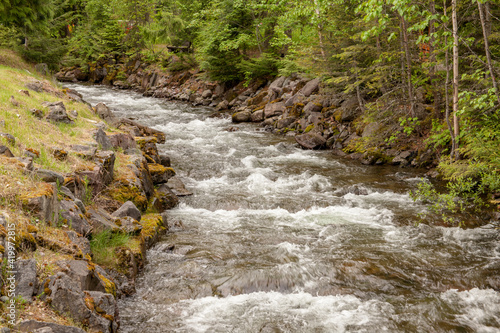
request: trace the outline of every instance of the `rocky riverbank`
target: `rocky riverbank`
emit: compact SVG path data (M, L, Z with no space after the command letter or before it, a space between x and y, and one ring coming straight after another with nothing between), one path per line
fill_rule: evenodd
M171 167L169 157L158 153L157 143L165 143L165 134L127 119L118 118L102 103L93 107L84 102L78 93L70 89L59 89L40 77L34 78L20 70L0 68L4 77L12 79L6 88L10 96L1 106L1 140L0 150L2 193L2 209L0 213L0 253L2 260L2 301L1 332L19 331L28 332L117 332L120 324L117 298L134 293L135 277L147 261L146 250L172 227L164 212L178 205L178 195L190 195ZM9 293L9 277L15 282L15 293ZM7 306L15 303L15 309L11 311Z
M306 149L331 149L334 154L360 161L364 164L390 164L395 165L433 168L437 163L435 155L422 144L424 138L420 135L407 136L400 125L387 121L372 121L365 110L363 97L359 96L332 92L322 84L318 78L310 79L297 75L264 79L258 79L232 86L206 80L203 73L195 70L173 73L165 72L136 59L117 62L115 60L93 64L87 69L74 68L66 69L56 74L57 80L76 82L80 81L107 84L122 89L133 89L149 96L171 100L178 100L200 105L215 107L217 111L230 113L234 123L253 122L261 125L270 131L296 137L296 142ZM420 123L429 118L432 108L422 103L417 103L416 117Z

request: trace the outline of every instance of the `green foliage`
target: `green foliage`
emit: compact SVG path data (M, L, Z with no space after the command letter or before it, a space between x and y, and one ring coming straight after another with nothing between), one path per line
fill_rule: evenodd
M16 28L3 26L4 25L0 24L0 48L7 48L11 49L13 48L20 43L19 34L19 33Z
M276 56L268 53L263 53L259 58L255 58L248 60L242 60L240 64L237 66L240 72L244 74L246 80L249 81L255 78L267 76L275 76L278 74L280 63Z
M17 47L18 52L23 56L23 58L30 62L37 63L46 63L50 69L55 70L57 69L67 51L67 47L65 43L61 42L61 40L49 36L39 35L27 36L29 42L28 47L21 46Z
M488 205L481 195L484 194L485 188L477 181L470 177L459 177L447 183L446 187L447 193L439 193L433 185L427 181L423 181L419 183L416 191L410 191L410 197L415 201L422 201L428 204L430 211L438 214L442 217L443 221L449 224L455 224L459 226L464 226L464 221L459 219L458 213L463 214L473 212L477 212L482 208ZM421 217L425 217L427 213L423 213Z
M113 262L116 256L114 252L114 249L121 246L127 245L131 237L127 234L121 233L114 233L109 230L106 230L102 232L97 234L93 234L90 243L91 250L93 254L94 261L99 264L106 264L108 265Z

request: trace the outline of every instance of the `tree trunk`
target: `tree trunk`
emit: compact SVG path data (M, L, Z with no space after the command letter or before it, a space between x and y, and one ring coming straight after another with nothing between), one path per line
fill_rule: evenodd
M482 4L479 1L477 2L478 6L479 14L482 28L484 41L485 51L487 62L492 82L495 92L497 100L497 101L500 105L500 97L496 80L494 73L489 46L488 36L486 22Z
M438 80L436 76L436 70L437 62L436 64L435 43L435 36L434 38L435 29L434 25L436 21L434 19L429 22L429 33L430 37L429 46L430 60L431 64L430 71L430 76L431 84L433 88L434 96L434 114L436 118L439 118L440 114L441 101L441 97L439 85ZM436 14L435 4L435 0L431 0L430 5L430 11L432 15Z
M317 0L314 0L315 8L315 12L318 20L318 24L317 26L318 30L318 34L320 47L321 54L324 61L326 60L326 56L325 54L323 38L322 31L322 26L320 22L320 9Z
M401 16L401 23L403 38L404 51L406 56L406 71L408 87L408 94L410 105L410 111L411 117L415 117L413 87L411 79L411 72L412 68L411 63L411 55L409 45L408 35L405 18Z
M459 43L458 34L457 5L457 0L452 0L452 23L453 25L452 29L454 41L453 44L453 121L454 127L455 145L454 149L455 155L455 160L459 160L459 140L460 130L458 112L458 95L459 91L458 87L459 81L459 58L458 41Z
M451 142L451 148L450 157L454 159L455 149L455 137L454 133L453 128L450 121L449 95L450 76L449 63L449 53L447 45L448 45L448 38L445 34L445 64L446 70L445 93L445 117L449 132L450 132ZM445 18L447 15L446 0L443 0L444 14ZM445 23L445 30L447 30L447 23Z

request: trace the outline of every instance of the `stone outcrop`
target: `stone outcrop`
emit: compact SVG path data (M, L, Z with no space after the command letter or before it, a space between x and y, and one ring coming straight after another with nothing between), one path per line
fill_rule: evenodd
M52 102L45 102L41 104L45 107L49 109L48 113L46 117L46 120L56 122L60 122L69 124L73 124L74 123L72 119L68 116L66 109L63 102L61 101L59 102L50 103Z

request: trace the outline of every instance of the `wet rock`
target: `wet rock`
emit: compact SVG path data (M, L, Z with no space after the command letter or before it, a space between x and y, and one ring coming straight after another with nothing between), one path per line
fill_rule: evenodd
M64 182L64 176L61 174L57 172L50 170L42 169L38 169L34 171L34 174L41 180L48 183L54 183L63 184Z
M86 235L90 233L92 229L87 219L83 214L83 213L75 202L71 200L60 200L60 221L58 222L65 224L75 231L82 235Z
M94 108L95 113L102 119L106 120L104 121L113 122L115 119L115 117L109 107L107 107L104 103L100 102L102 103L98 103Z
M294 117L286 117L288 118L280 119L276 122L275 126L277 129L281 129L289 127L291 124L295 122L296 118Z
M7 146L1 145L0 146L0 155L3 155L7 157L11 157L11 158L15 156L13 154Z
M33 320L28 320L20 323L19 328L20 332L35 332L39 333L43 332L42 329L50 329L50 331L45 333L53 332L51 333L85 333L84 330L76 327L70 326L61 325L53 323L42 322Z
M128 201L122 205L119 209L112 214L113 217L119 217L117 218L129 216L133 218L138 221L142 220L141 219L141 214L140 210L136 207L134 203L130 201Z
M106 150L110 150L112 149L112 145L110 140L105 133L100 127L94 135L94 138L101 148L101 149Z
M82 237L78 235L75 231L66 231L65 233L73 244L73 247L77 247L81 252L81 257L84 258L88 255L91 255L90 241L85 237Z
M135 139L138 145L149 163L154 163L159 164L160 162L160 158L158 150L157 145L156 146L157 141L156 137L150 136L148 137L138 137Z
M70 152L75 153L78 157L89 160L93 159L97 151L97 148L91 146L85 145L72 145L70 148Z
M160 164L165 167L171 167L171 161L170 157L164 154L159 154L160 160Z
M31 303L32 301L32 297L34 294L37 287L36 263L36 259L31 259L27 260L16 260L16 295L21 296L26 302Z
M175 176L168 180L167 185L175 195L180 196L189 196L193 194L193 193L186 189L184 184L179 177Z
M320 148L326 144L326 140L320 134L312 132L307 133L295 136L295 140L304 148L309 149L316 149Z
M216 107L216 110L218 111L222 110L226 110L229 109L229 102L226 100L221 101Z
M392 160L392 164L395 165L405 166L409 164L410 163L409 160L411 157L413 153L412 151L404 151L399 154Z
M114 223L115 218L110 215L102 209L94 210L96 209L88 209L86 216L93 229L93 232L101 232L107 230L115 232L120 230L119 226Z
M285 103L283 102L276 102L278 103L274 103L268 104L266 105L264 111L264 116L266 119L269 118L281 115L284 112L285 108Z
M300 93L304 95L306 97L308 97L319 90L320 79L318 78L316 78L312 80L306 83L306 84L300 91Z
M113 148L121 148L125 151L129 149L132 149L137 147L134 137L132 135L123 133L116 133L118 134L114 134L108 135L109 140Z
M167 185L163 184L157 190L152 203L153 207L159 212L163 212L170 209L174 208L179 204L179 199Z
M46 117L46 120L50 121L59 122L70 124L74 123L72 119L70 119L68 115L65 107L63 102L61 100L60 102L56 102L52 103L48 102L43 102L42 105L47 108L48 108L49 111Z
M251 120L251 112L247 110L245 111L238 112L232 115L232 121L233 123L248 122Z
M139 234L143 227L142 226L137 220L129 216L124 216L126 217L121 217L116 219L114 222L119 226L121 230L125 233L136 235Z
M165 134L161 131L142 125L130 119L121 118L116 121L117 127L122 128L128 129L131 134L135 136L145 137L152 136L156 137L158 143L165 143L166 137L165 139Z

